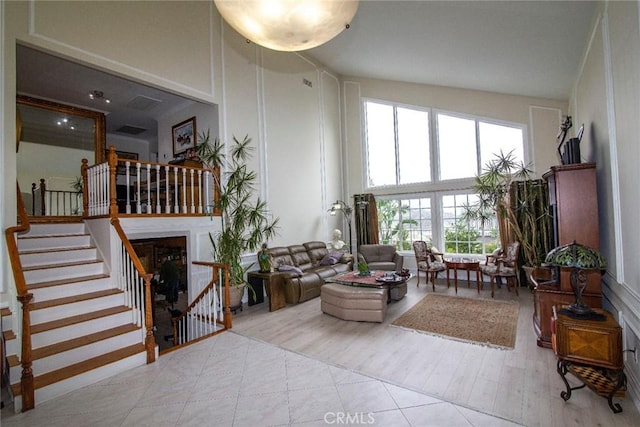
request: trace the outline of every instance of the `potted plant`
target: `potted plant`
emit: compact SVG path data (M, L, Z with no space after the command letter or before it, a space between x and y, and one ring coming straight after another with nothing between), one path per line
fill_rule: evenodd
M531 171L528 166L516 161L512 151L507 154L500 152L495 158L486 164L483 173L476 177L476 183L473 188L478 195L479 200L478 204L471 206L466 206L464 215L467 219L480 221L483 225L497 217L500 240L503 249L509 242L517 240L520 244L521 257L524 261L525 266L533 268L541 265L550 248L550 220L547 181L531 179Z
M250 144L252 139L247 136L241 141L234 136L233 141L228 147L218 139L211 141L209 130L199 134L199 143L196 148L197 154L205 165L213 170L225 171L220 178L216 178L215 186L220 190L214 202L214 210L220 212L222 225L221 230L209 234L212 247L212 254L215 261L229 265L230 275L229 279L233 293L238 300L231 303L231 307L238 307L246 286L252 294L252 299L256 299L255 291L245 281L245 274L254 264L243 265L241 255L257 250L263 242L275 236L279 219L272 219L265 202L255 195L257 174L246 167L253 148Z

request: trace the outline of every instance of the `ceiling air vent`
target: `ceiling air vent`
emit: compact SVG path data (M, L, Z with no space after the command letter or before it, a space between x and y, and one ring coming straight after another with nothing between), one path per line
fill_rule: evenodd
M147 129L135 126L129 125L125 125L115 130L118 132L124 133L132 135L137 135L143 132L147 131Z
M150 109L163 102L160 100L145 96L139 95L130 100L127 106L130 108L142 111L145 111Z

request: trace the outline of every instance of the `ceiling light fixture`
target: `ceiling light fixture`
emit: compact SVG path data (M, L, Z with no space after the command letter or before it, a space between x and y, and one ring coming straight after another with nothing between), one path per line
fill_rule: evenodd
M109 99L105 97L103 92L98 90L93 90L93 91L89 93L89 98L93 100L101 100L108 104L108 103L112 102Z
M273 50L284 51L299 51L313 48L325 43L335 37L348 27L357 10L359 1L354 0L214 0L218 10L227 23L250 41Z

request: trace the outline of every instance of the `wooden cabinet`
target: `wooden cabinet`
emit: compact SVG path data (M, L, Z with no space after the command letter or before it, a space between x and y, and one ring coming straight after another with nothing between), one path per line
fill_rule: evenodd
M549 182L551 211L553 218L553 241L555 247L576 242L599 250L598 210L595 163L585 163L550 167L552 168L542 176ZM534 292L534 317L533 322L538 346L551 347L551 319L553 306L560 304L568 304L575 301L575 296L571 287L570 278L571 268L559 269L559 278L555 281L549 281L537 286ZM588 283L583 295L584 302L592 308L602 308L601 274L598 270L586 272Z
M565 401L569 399L573 390L577 390L586 386L596 393L606 398L610 407L615 414L622 411L621 405L612 403L613 396L623 396L626 388L626 377L623 370L624 366L622 351L622 330L612 314L604 310L598 309L594 310L603 319L579 319L562 312L558 306L553 318L553 335L554 349L558 359L557 370L566 386L566 391L561 392L561 396ZM580 386L571 387L566 378L566 373L571 373L584 384Z
M570 244L574 241L599 251L598 203L597 196L596 169L595 163L585 163L552 167L543 177L549 184L551 211L553 218L553 237L554 247ZM588 273L588 282L585 293L601 293L601 274L597 271L592 271ZM559 284L561 290L572 292L570 281L570 269L562 269Z
M535 289L534 294L534 316L533 320L534 330L537 336L537 345L541 347L551 348L552 344L551 340L552 330L551 326L553 314L553 307L557 305L567 305L575 302L575 294L571 291L564 291L560 289L557 283L552 282L545 284L538 284ZM602 299L601 294L583 293L583 301L589 306L593 308L601 308L602 304Z
M554 317L555 329L555 350L558 357L564 360L597 366L609 369L623 369L622 340L622 330L612 314L602 309L594 309L595 313L603 316L604 320L588 320L573 318L561 311L557 312Z

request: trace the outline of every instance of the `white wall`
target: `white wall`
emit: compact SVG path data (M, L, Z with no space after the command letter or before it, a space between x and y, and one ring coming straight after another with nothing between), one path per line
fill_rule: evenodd
M210 128L213 136L220 136L224 141L249 135L253 139L256 149L252 166L258 171L260 196L267 200L273 215L282 218L280 234L270 245L301 243L307 240L327 240L329 233L327 223L327 192L334 200L341 192L341 176L332 169L329 176L324 169L326 152L330 152L333 164L340 149L339 113L340 87L335 76L324 74L324 70L295 53L279 54L247 43L243 38L223 24L212 2L2 2L3 26L2 89L4 93L1 115L6 124L15 122L15 45L21 43L119 75L183 95L203 103L187 111L172 112L160 120L158 142L159 162L172 157L171 126L195 114L198 129ZM15 142L15 128L5 125L2 129L3 147L3 177L1 194L4 205L2 225L5 229L16 221L15 192L16 169ZM13 287L13 278L8 269L3 268L2 290ZM3 240L0 247L3 263L7 262L6 248ZM312 87L305 85L302 78L312 82ZM322 85L320 75L331 84Z
M638 140L640 133L640 104L640 32L638 2L604 2L593 27L590 43L585 53L582 68L577 76L570 104L575 123L585 123L585 131L581 145L581 154L584 160L597 162L598 199L600 220L600 249L609 264L604 278L606 306L612 312L619 315L624 331L624 349L640 348L640 264L637 259L640 252L640 225L637 220L637 213L640 208L640 194L638 190L640 151ZM631 353L625 353L625 369L636 406L640 406L640 366L635 363Z

